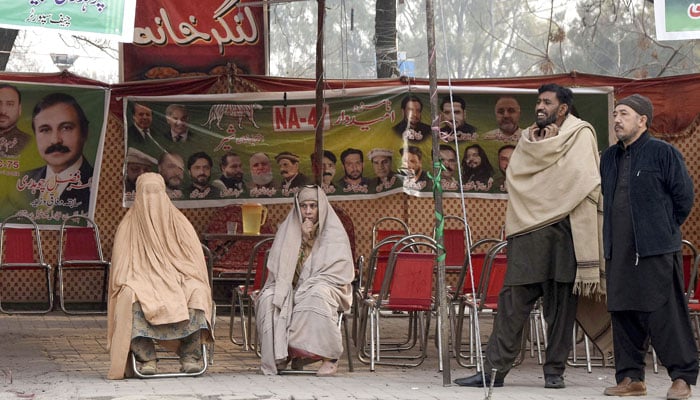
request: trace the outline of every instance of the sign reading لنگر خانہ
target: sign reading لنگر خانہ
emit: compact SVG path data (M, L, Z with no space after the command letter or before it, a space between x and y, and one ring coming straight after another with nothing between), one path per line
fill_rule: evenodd
M53 31L102 37L127 42L133 41L134 19L136 0L28 0L24 1L16 0L4 0L0 17L0 27L15 29Z
M662 40L687 40L700 38L700 1L678 0L654 0L655 18L657 39Z

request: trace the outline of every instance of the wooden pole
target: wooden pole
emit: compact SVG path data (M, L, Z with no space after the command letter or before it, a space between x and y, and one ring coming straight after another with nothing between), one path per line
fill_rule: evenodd
M446 288L445 256L442 224L444 220L441 185L437 181L433 192L436 224L441 229L436 229L435 239L438 245L437 305L439 311L441 356L443 367L443 386L451 386L451 378L449 348L449 337L448 304ZM439 117L437 85L435 39L433 0L426 0L426 15L428 54L430 107L431 111L433 178L439 180L440 175L439 148Z
M323 62L324 34L325 8L325 0L317 0L317 13L318 17L317 32L316 59L316 101L315 105L316 115L315 140L313 170L315 183L320 186L322 183L322 167L324 142L323 138L324 118L324 98L323 94L324 82L324 66Z

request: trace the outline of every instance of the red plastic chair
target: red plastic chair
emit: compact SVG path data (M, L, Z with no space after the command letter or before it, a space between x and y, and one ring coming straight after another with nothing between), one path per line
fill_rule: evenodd
M60 232L59 257L57 268L57 274L59 293L59 301L61 309L68 314L106 314L107 303L106 299L110 265L110 262L104 259L99 235L99 228L90 218L83 216L72 216L62 223ZM69 310L66 306L65 285L67 276L76 273L84 273L90 271L102 271L102 278L101 309L95 310Z
M445 265L448 272L455 272L460 271L464 263L467 251L471 244L471 234L468 226L463 218L451 215L444 216L443 235L443 243L445 250ZM433 234L435 237L437 227L434 227Z
M51 278L52 266L44 262L38 225L28 216L16 215L5 219L0 226L0 279L5 280L7 276L16 274L22 276L27 271L36 270L44 272L46 281L46 308L36 309L9 309L4 307L0 298L0 312L11 314L26 314L49 313L53 308L53 287Z
M411 367L420 365L427 355L427 344L431 314L437 312L433 295L437 250L437 245L433 239L424 235L408 235L397 241L392 248L380 292L365 299L370 323L370 370L374 371L377 364ZM380 314L384 310L409 312L408 323L416 329L421 325L421 329L413 336L420 339L418 352L408 350L414 347L393 346L387 347L382 345L380 319ZM381 356L381 351L395 350L394 354ZM386 359L404 361L382 361L382 356Z
M410 230L407 223L399 218L395 217L381 217L372 225L372 249L380 242L389 237L402 236L406 236L410 234ZM384 254L388 254L391 249L391 246L385 246L380 250Z
M479 330L475 329L479 314L487 312L493 315L498 311L498 296L503 285L507 268L507 258L503 251L507 245L507 241L501 241L491 247L484 257L483 268L476 291L471 292L465 291L459 297L459 312L457 318L457 326L453 341L458 363L463 366L479 368L481 360L480 349L473 345L473 338L480 334ZM461 344L463 332L463 327L465 318L469 321L470 337L470 350L468 356L461 355ZM466 359L470 359L470 363L462 363Z

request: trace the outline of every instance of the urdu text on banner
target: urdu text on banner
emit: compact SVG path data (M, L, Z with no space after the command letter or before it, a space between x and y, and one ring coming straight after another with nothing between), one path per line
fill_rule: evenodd
M133 37L135 4L137 0L98 0L84 1L62 0L4 0L0 17L0 27L15 29L28 29L51 30L74 34L81 34L106 37L124 42L130 42Z
M256 0L212 0L184 1L151 0L138 2L135 22L133 43L121 46L122 77L123 81L180 77L196 75L221 75L235 68L234 73L266 75L266 6Z

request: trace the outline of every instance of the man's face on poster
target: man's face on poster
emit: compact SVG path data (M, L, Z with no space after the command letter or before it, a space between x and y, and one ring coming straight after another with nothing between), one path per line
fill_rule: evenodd
M454 121L457 127L461 126L465 121L465 111L462 107L461 103L457 102L443 104L441 112L441 117L442 121L447 123L451 126L454 116Z
M375 175L379 178L386 178L390 176L391 172L392 158L387 156L375 155L372 160L372 164Z
M21 106L18 94L11 88L2 88L0 91L0 132L6 131L15 127L21 114Z
M514 133L519 127L519 121L521 114L520 104L513 98L505 97L499 99L496 104L495 107L496 122L502 132L509 134Z
M164 178L166 185L169 189L179 189L181 186L184 179L184 161L179 157L172 155L166 155L165 158L159 167L159 172Z
M38 151L47 164L54 172L59 173L75 163L82 156L82 150L86 140L87 132L82 134L78 114L72 105L64 103L57 103L44 109L35 116L33 121Z
M146 172L151 172L151 166L146 164L136 163L127 163L126 170L126 174L128 182L136 183L136 179L142 174Z
M288 180L294 178L298 174L299 170L299 164L292 161L284 158L279 160L278 165L280 170L280 174L284 179Z
M513 148L504 148L500 151L498 155L499 163L499 169L503 172L505 172L509 164L509 161L514 150Z
M402 163L404 168L409 169L417 177L422 171L421 160L418 155L406 151L402 157Z
M191 166L189 170L190 175L193 183L200 186L205 186L208 184L211 174L211 166L208 160L204 158L198 158Z
M322 163L323 173L322 179L324 184L330 185L332 181L336 171L336 166L334 162L327 157L323 157Z
M188 117L185 111L176 107L170 114L166 116L166 120L171 129L172 133L176 135L183 135L187 132L188 128Z
M408 101L405 108L403 110L404 115L404 119L408 122L408 125L412 128L416 128L421 120L422 105L417 101Z
M228 156L226 165L222 167L222 175L227 178L234 179L238 181L243 181L243 173L242 162L239 156Z
M449 150L440 150L439 153L440 160L445 167L441 174L443 178L453 178L454 174L457 169L457 163L456 154Z
M271 169L271 164L270 160L266 155L260 154L256 154L251 157L249 161L252 181L257 185L267 185L272 181L273 177Z
M481 165L482 161L481 157L477 148L469 148L467 151L467 166L470 168L475 169L479 167Z
M134 124L142 130L146 129L151 127L152 121L152 110L148 107L136 104L134 108L133 120Z
M349 179L354 180L361 179L363 172L363 163L361 158L359 154L349 154L344 158L343 164L345 172L345 176Z

